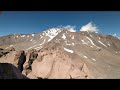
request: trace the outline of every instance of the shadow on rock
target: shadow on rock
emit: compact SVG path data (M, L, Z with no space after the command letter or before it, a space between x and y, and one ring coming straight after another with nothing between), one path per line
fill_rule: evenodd
M21 74L21 72L17 69L18 68L13 65L8 63L0 63L0 79L30 79L25 76Z

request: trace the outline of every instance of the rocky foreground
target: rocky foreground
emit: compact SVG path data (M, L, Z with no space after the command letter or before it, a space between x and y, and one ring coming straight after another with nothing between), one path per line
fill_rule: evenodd
M7 73L7 72L11 71L11 73L20 74L20 72L25 76L31 79L64 79L81 78L79 79L84 78L82 79L92 78L92 76L90 72L85 63L79 60L79 58L72 60L71 57L63 52L60 47L54 48L56 47L51 47L53 48L45 48L45 50L42 50L38 51L32 50L25 54L25 52L23 51L13 51L2 57L1 58L0 60L1 64L0 69L2 72L6 66L6 75ZM19 77L12 77L12 75L11 74L10 78L15 78L22 79L22 78L18 76ZM16 70L8 68L9 67L14 67ZM6 79L10 77L4 77ZM8 64L6 63L10 63L10 65ZM3 76L1 72L1 74L0 75Z

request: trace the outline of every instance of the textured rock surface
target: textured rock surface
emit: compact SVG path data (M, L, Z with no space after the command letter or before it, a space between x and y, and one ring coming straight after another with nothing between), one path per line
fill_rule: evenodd
M93 78L92 75L84 62L83 62L79 59L77 58L73 60L72 59L69 55L65 54L62 50L59 50L62 48L58 48L59 46L57 48L53 47L47 48L44 49L46 50L42 50L38 53L38 57L37 60L34 61L32 65L32 72L34 76L43 78L54 79L67 79L74 78L72 79L78 78L80 79Z
M10 63L14 65L22 72L23 68L23 65L26 60L26 56L24 51L14 51L10 53L9 53L5 56L1 58L0 59L0 63Z
M9 53L13 51L15 51L15 49L14 48L4 49L0 48L0 57L4 56Z
M31 66L34 60L37 59L38 53L37 51L33 49L34 50L32 50L28 52L27 53L26 57L26 61L23 66L24 70L23 74L24 73L26 75L27 75L31 72L32 68Z

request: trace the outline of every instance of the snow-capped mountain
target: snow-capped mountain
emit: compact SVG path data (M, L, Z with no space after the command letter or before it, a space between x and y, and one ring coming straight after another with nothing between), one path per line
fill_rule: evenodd
M7 48L11 46L11 45L15 47L17 48L15 49L22 50L20 49L26 50L24 49L28 50L34 48L38 49L44 44L50 41L64 29L60 28L52 28L50 29L49 29L45 31L40 33L26 34L15 34L2 37L0 37L1 43L0 41L0 46L3 46ZM19 47L19 44L21 46L22 44L22 47Z
M75 32L71 32L68 30L64 28L52 28L45 31L39 33L29 34L15 34L2 37L0 37L0 47L6 49L13 47L17 50L23 50L26 52L33 49L37 50L38 57L35 60L32 64L32 70L30 74L28 74L28 77L32 77L53 78L102 78L120 78L120 51L120 40L117 38L111 35L100 34L92 32L87 31ZM29 60L30 59L26 59L26 61ZM25 66L26 64L28 62L25 62ZM52 67L52 71L50 71L51 69ZM9 57L9 56L10 55L6 56Z

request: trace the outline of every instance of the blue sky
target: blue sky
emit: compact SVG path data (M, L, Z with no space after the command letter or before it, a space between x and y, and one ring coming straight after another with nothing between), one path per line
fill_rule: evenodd
M76 26L76 30L79 31L82 26L90 22L92 22L98 27L99 31L99 33L109 34L113 34L115 33L120 36L120 11L3 11L0 15L0 36L2 36L15 33L21 33L25 34L28 33L41 32L49 28L56 27L61 26L59 25L65 26L67 25Z

